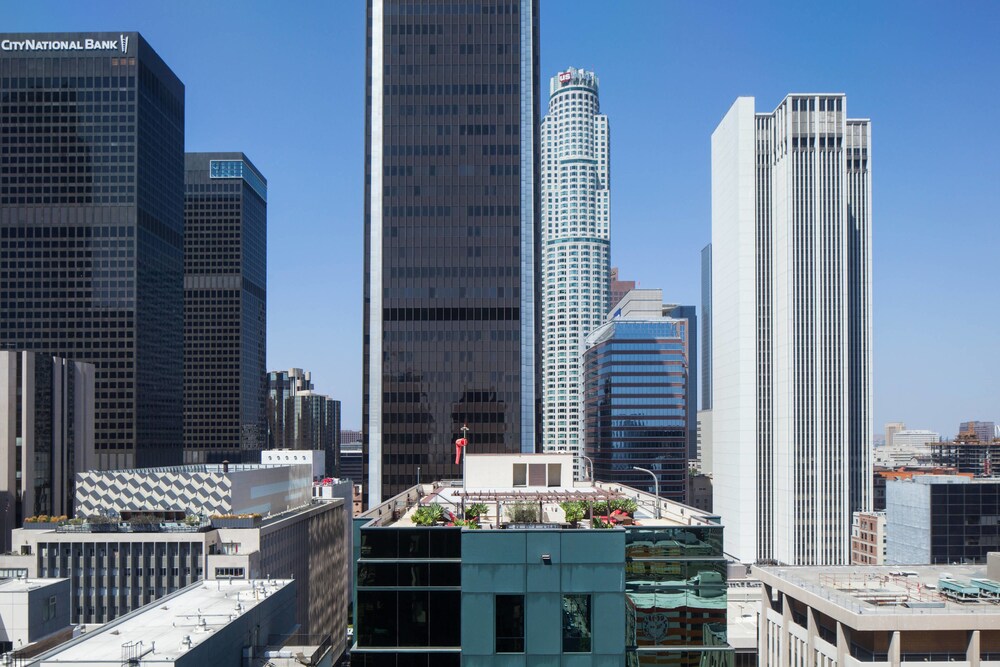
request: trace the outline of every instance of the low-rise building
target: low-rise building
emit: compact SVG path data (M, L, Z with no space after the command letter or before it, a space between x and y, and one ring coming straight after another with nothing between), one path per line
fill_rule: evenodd
M885 564L887 543L886 532L886 512L853 512L851 548L851 563L855 565L880 565Z
M242 464L238 466L201 465L88 473L78 476L77 499L78 517L60 524L27 524L13 533L14 555L0 556L0 568L30 577L65 577L71 579L71 615L74 623L106 623L203 579L294 578L302 584L294 607L302 634L329 637L335 651L345 647L348 584L347 507L342 499L313 498L311 468L305 464L285 467Z
M924 475L905 480L888 481L887 487L886 527L887 535L886 564L936 564L985 562L987 554L1000 548L1000 479L974 478L958 475Z
M515 664L622 665L669 664L696 666L732 665L732 651L726 641L726 558L722 551L722 527L713 515L616 483L574 482L572 454L468 455L464 483L435 482L414 487L356 517L355 645L351 651L353 665L511 665Z
M22 659L38 653L56 644L71 639L75 631L70 621L70 579L37 579L17 578L0 581L0 654L13 653L12 658Z
M234 580L195 583L84 634L45 653L28 663L28 667L46 667L151 664L180 667L200 667L206 665L217 667L267 664L268 653L278 653L285 637L295 632L296 597L304 584L290 579Z
M1000 582L1000 554L991 554L990 566L909 566L904 569L888 566L788 567L753 567L753 573L763 584L759 617L758 651L760 667L899 667L903 664L915 663L956 667L986 667L1000 662L1000 608L997 604Z

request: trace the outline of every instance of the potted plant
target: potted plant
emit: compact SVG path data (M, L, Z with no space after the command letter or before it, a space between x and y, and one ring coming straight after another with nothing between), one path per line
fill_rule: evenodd
M539 519L539 509L536 503L525 501L517 501L507 506L508 515L511 523L519 524L520 523L537 523Z
M429 526L434 525L443 519L444 515L444 511L441 505L437 503L432 504L419 507L415 511L412 517L413 523L420 526Z
M465 518L478 521L481 517L485 516L488 511L487 505L483 503L474 503L466 507L465 514Z
M580 501L566 501L559 504L564 511L566 522L570 524L574 527L577 527L579 523L586 515L586 508L584 503Z

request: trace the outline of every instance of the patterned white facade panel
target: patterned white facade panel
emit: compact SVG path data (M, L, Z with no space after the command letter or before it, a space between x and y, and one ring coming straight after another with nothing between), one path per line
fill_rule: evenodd
M266 516L306 504L310 501L312 481L311 467L306 464L293 466L251 467L226 472L193 466L153 470L93 471L77 474L75 512L78 517L124 512L167 511L201 515L256 513Z

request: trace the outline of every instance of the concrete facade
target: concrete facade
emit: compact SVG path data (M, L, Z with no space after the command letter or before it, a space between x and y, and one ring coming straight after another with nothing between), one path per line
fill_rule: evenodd
M970 588L968 582L977 579L1000 587L996 580L983 578L1000 574L983 568L913 567L903 571L889 567L866 566L862 567L753 567L753 572L764 585L759 614L758 650L760 667L899 667L914 662L935 667L994 667L1000 660L1000 611L994 602L986 598L967 597L960 602L950 590Z
M753 97L739 97L712 134L712 355L713 469L716 486L715 508L726 524L726 551L744 562L771 560L796 564L846 563L850 556L851 512L870 509L871 497L871 136L869 120L848 118L845 94L789 94L772 113L756 113Z
M72 618L74 623L105 623L203 579L247 579L283 576L304 582L296 603L296 617L303 633L313 636L327 636L342 649L345 641L348 594L348 547L346 539L347 514L343 500L314 500L246 527L227 527L226 519L198 526L164 522L139 529L126 523L67 525L42 530L18 529L13 533L15 555L0 556L0 568L25 571L28 577L68 577L72 579Z
M124 512L173 512L206 516L218 514L277 514L308 503L312 493L312 465L303 462L295 465L225 464L210 464L116 471L89 471L77 474L75 512L77 517L83 518L101 514L115 515Z
M37 644L68 637L72 633L70 619L70 579L10 579L0 582L0 652L26 650Z

